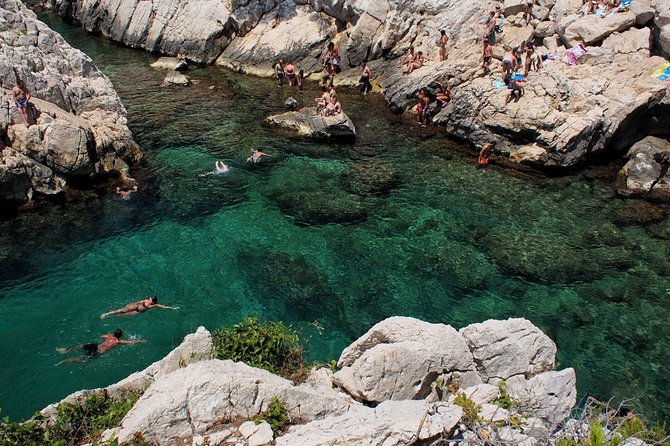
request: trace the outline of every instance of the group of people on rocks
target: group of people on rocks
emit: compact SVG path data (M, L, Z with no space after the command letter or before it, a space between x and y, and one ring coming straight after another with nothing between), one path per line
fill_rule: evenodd
M337 96L335 89L326 85L322 85L322 95L315 99L316 105L316 109L315 114L323 116L335 116L342 113L342 107Z
M283 86L283 82L285 78L290 86L296 85L300 93L303 93L304 77L304 69L297 69L290 60L285 66L281 58L277 63L274 68L277 81L279 87Z
M599 14L603 16L608 14L619 10L622 6L622 0L587 0L588 6L587 10L587 14Z

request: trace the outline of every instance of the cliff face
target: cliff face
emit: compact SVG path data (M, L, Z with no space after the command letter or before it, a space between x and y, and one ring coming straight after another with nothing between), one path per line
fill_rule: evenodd
M577 401L574 369L555 370L556 346L544 333L525 319L491 320L457 330L448 325L432 324L406 317L392 317L379 323L342 352L338 365L341 369L334 374L328 369L313 370L306 383L298 385L269 372L227 360L208 360L212 347L211 336L201 327L164 359L106 389L108 394L117 395L128 389L145 390L143 395L117 427L104 433L102 439L115 438L120 442L129 441L139 432L146 441L163 446L184 445L238 445L331 446L437 444L455 441L461 444L512 444L517 445L554 444L560 427ZM267 409L274 397L283 402L294 424L273 441L267 426L242 423ZM73 394L63 401L72 402L97 389ZM56 414L56 406L52 405L41 412L48 419Z
M99 71L89 57L67 44L59 34L51 30L18 0L0 1L0 84L2 96L0 123L2 162L0 166L0 200L21 204L30 199L34 192L53 194L61 192L69 178L87 176L114 171L126 175L128 166L126 162L138 161L141 154L127 126L126 111L108 78ZM11 89L20 79L32 95L27 128L15 105Z
M480 22L494 6L488 1L423 0L410 2L399 0L227 0L147 2L128 0L101 2L48 0L64 17L81 23L85 28L133 46L169 54L186 51L194 62L214 62L240 71L265 76L272 75L272 65L277 59L292 60L308 74L321 70L318 59L327 41L333 40L341 50L343 67L356 67L369 58L376 80L392 108L402 112L413 107L417 90L435 80L450 82L454 100L434 118L450 133L479 145L495 136L502 151L510 154L507 161L549 168L573 167L593 156L609 151L619 153L646 135L668 136L668 84L650 77L666 60L650 53L668 54L670 18L667 3L660 0L634 0L629 10L602 17L587 14L584 0L538 0L528 25L522 18L525 1L507 0L500 4L507 18L501 21L503 32L496 35L494 59L502 59L504 45L515 46L526 40L534 41L539 53L550 54L556 59L545 63L545 68L527 75L524 97L505 106L507 92L493 76L484 76L481 67L481 38L485 30ZM410 45L435 59L409 75L402 74L398 59ZM566 50L580 43L587 45L589 51L574 67L566 64ZM439 63L436 39L443 28L449 37L447 61ZM359 68L341 74L335 84L351 85L357 82ZM499 78L502 66L493 61L492 69Z

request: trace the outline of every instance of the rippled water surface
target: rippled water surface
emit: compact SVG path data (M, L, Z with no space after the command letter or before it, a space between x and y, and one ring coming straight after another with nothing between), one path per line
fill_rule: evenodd
M250 313L304 328L313 360L337 358L342 348L378 321L390 315L405 315L460 326L490 318L527 317L557 342L559 367L576 367L580 394L628 400L655 419L670 415L668 369L670 365L670 271L669 252L670 226L662 208L615 198L612 168L592 168L577 176L545 179L495 168L476 170L474 156L432 130L425 131L387 112L381 97L360 98L355 92L341 92L344 107L357 126L360 137L355 145L328 145L301 141L261 124L266 115L282 110L284 98L293 93L266 80L242 76L213 67L188 72L195 85L187 88L159 87L164 74L148 68L155 56L109 43L45 16L72 44L89 54L113 82L128 109L130 126L146 155L146 168L137 171L141 191L126 202L111 194L84 194L78 203L42 208L0 225L0 405L5 415L21 418L75 390L109 384L160 358L201 324L211 329L235 323ZM87 363L55 366L63 358L55 348L92 341L118 326L149 343L122 347ZM159 295L163 303L181 307L178 311L154 310L135 317L99 320L98 315L149 294ZM243 162L253 146L272 154L254 169ZM227 176L197 176L211 170L216 159L222 159L232 167ZM298 100L309 104L318 92L312 84ZM326 330L320 336L309 323L316 320Z

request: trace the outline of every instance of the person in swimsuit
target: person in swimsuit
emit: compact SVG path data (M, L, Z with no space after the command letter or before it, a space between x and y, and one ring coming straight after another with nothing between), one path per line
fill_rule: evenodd
M494 139L485 144L479 153L477 163L478 167L483 167L487 166L489 162L489 158L495 148L496 142Z
M300 69L296 78L296 82L300 93L303 93L304 83L304 70L302 69Z
M435 82L440 88L440 90L436 92L435 97L436 103L440 109L444 107L451 99L451 87L447 82L443 83Z
M410 46L407 51L403 57L399 66L400 67L404 66L406 67L405 72L409 69L410 64L415 61L416 57L416 53L415 52L414 47Z
M525 91L523 87L517 81L511 74L509 76L505 77L504 81L508 88L509 92L507 98L506 96L505 105L506 105L514 98L515 103L524 95Z
M116 187L116 193L123 199L129 199L132 193L139 191L137 185L135 185L131 187L127 186L120 187Z
M271 156L258 149L252 149L252 155L245 160L248 162L253 162L253 164L257 164L260 160L262 156Z
M407 70L406 74L409 74L413 72L413 70L420 68L427 62L425 61L431 60L431 59L423 55L423 54L420 50L417 54L416 59L411 62L408 66L408 70Z
M527 1L526 6L524 12L524 17L526 20L526 25L528 26L533 17L532 18L532 14L534 3L534 1Z
M428 112L429 112L430 99L427 94L425 89L421 88L418 95L418 100L417 109L418 115L417 119L419 124L423 127L427 126L429 118Z
M342 111L341 105L336 95L332 94L330 96L330 102L326 107L325 112L325 116L335 116L341 113Z
M333 67L335 73L341 73L340 62L339 49L335 46L334 42L330 41L328 45L325 54L324 59L324 63L323 61L324 66L329 62Z
M482 67L486 76L490 71L489 67L492 59L493 51L493 47L488 39L484 37L483 42L483 62Z
M334 78L336 74L336 71L334 66L330 62L326 62L326 72L324 76L323 77L323 85L327 85L332 88L334 85Z
M30 93L23 83L19 79L12 89L12 93L14 97L15 102L15 106L19 114L23 120L26 127L30 126L28 117L28 113L29 101L31 97Z
M440 30L441 35L439 39L439 60L442 61L446 60L447 56L446 55L446 46L448 42L448 37L445 30Z
M322 92L323 92L321 96L315 99L316 105L316 114L322 114L326 107L330 102L330 95L329 90L327 86L323 85L322 88Z
M371 71L366 60L363 63L363 71L360 80L361 86L361 90L363 95L367 95L371 91L372 87L370 82L371 76Z
M68 358L58 363L57 366L64 363L85 362L105 352L110 350L119 345L124 344L134 344L146 342L144 339L126 340L122 340L120 339L124 332L118 327L113 333L105 334L99 336L105 341L101 343L91 343L78 345L70 348L59 348L58 353L68 353L77 350L83 350L85 354L81 357Z
M293 86L294 82L295 83L297 84L295 68L293 64L290 62L288 62L285 68L285 74L289 84L289 86Z
M282 62L281 58L275 66L275 72L277 79L278 85L280 88L283 84L283 79L285 74L284 70L283 61Z
M511 76L513 72L517 69L518 65L518 61L512 52L509 51L505 53L502 61L503 65L503 77Z
M172 307L163 305L158 303L158 298L155 296L150 296L143 300L131 303L120 309L105 313L100 316L100 319L103 319L109 316L119 315L123 314L128 315L132 315L141 313L149 309L154 308L162 308L167 309L176 310L180 307Z

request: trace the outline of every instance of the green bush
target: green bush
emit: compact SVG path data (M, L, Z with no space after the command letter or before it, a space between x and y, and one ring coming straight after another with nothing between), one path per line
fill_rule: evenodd
M480 409L480 405L476 404L473 400L469 399L464 392L459 392L456 396L453 403L459 406L463 409L464 417L465 421L473 424L477 424L481 422L481 420L478 415Z
M42 419L32 420L22 424L12 422L7 418L0 420L0 446L73 446L81 444L86 440L96 440L104 430L117 426L139 398L139 393L130 392L119 398L111 398L105 393L88 395L80 404L63 403L58 406L56 418L53 424L46 429L42 428L39 423Z
M519 409L521 405L519 401L509 396L507 392L506 381L500 381L498 385L500 395L491 402L499 407L510 411Z
M264 369L290 379L298 381L304 379L306 373L303 357L303 348L298 333L291 327L286 327L282 322L260 322L256 317L247 317L244 321L231 328L221 328L213 332L213 358L228 359L235 361L242 361L249 365Z
M291 419L287 409L282 401L275 397L273 397L266 411L253 419L257 423L265 421L270 425L275 436L275 437L280 434L288 427L291 422Z

